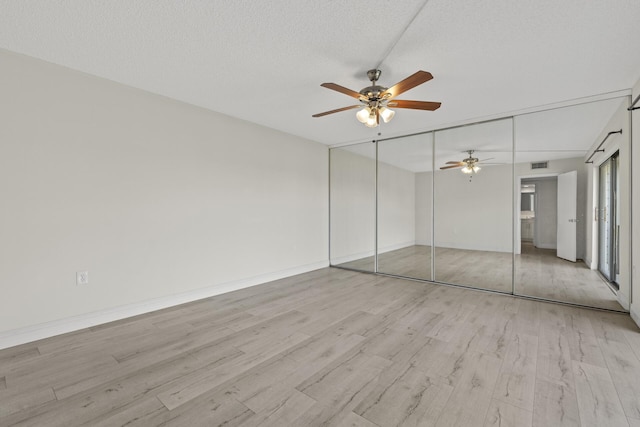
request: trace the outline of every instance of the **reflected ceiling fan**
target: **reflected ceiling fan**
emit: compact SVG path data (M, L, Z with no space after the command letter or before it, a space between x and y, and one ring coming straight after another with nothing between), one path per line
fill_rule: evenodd
M454 161L450 161L446 163L447 166L440 167L441 170L456 168L462 168L461 170L463 173L470 174L479 172L481 168L478 165L489 160L491 160L494 158L491 158L480 160L472 155L476 150L467 150L466 153L468 153L468 157L458 162Z
M441 106L440 102L401 100L393 99L397 96L411 89L432 79L432 73L420 70L400 82L388 88L376 84L382 72L378 69L372 69L367 72L371 85L357 92L334 83L323 83L322 86L350 96L359 100L360 104L350 106L315 114L311 117L319 117L356 108L362 108L356 115L357 119L368 127L375 127L379 125L381 116L385 123L389 122L396 113L388 107L434 111Z

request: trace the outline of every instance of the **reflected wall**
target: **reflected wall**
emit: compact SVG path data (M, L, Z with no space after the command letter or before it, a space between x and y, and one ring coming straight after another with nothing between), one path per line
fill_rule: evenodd
M332 265L340 266L368 272L375 272L375 256L376 180L376 145L370 142L330 150L330 261Z

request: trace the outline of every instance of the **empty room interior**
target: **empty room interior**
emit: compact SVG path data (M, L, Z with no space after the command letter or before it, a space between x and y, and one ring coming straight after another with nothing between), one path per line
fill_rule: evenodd
M640 37L640 3L622 0L449 2L442 0L345 2L117 1L113 2L0 0L0 426L43 426L591 426L640 427L640 170Z

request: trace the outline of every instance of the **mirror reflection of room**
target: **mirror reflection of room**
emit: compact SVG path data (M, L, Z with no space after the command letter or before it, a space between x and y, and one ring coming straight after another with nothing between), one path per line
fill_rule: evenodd
M628 127L627 98L617 98L524 115L515 118L516 163L514 167L518 219L515 231L515 260L514 293L546 299L615 310L624 310L628 286L628 249L623 251L625 259L620 259L621 247L628 247L629 243L620 238L620 229L628 227L629 180L626 176L623 193L611 188L613 183L621 184L620 169L628 170L628 163L616 170L616 176L612 175L613 166L604 173L601 164L614 164L607 159L629 149L628 134L614 133L607 138L608 133ZM622 266L623 274L611 273ZM624 198L627 207L621 208L620 203Z
M630 277L629 238L630 186L628 96L568 106L442 130L331 149L331 265L358 270L483 289L619 311L627 311Z
M434 213L435 281L511 293L513 272L512 237L513 232L512 213L513 198L512 187L513 137L512 118L453 128L435 132Z
M378 271L383 273L432 281L432 190L433 132L378 142Z

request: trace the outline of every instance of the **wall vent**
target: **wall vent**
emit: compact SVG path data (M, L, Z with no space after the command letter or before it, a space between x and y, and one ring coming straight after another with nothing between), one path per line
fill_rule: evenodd
M544 161L546 162L537 162L531 163L531 169L544 169L548 168L548 161Z

